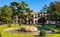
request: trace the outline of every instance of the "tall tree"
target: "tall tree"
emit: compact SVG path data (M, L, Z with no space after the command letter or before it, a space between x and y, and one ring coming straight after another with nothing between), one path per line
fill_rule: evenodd
M60 2L51 2L49 6L48 5L47 13L50 14L50 18L56 21L56 22L59 21L60 21L59 19L60 17L59 18L60 14Z
M46 13L48 8L48 6L47 5L43 5L45 6L42 8L43 9L39 11L42 12Z
M29 8L26 8L27 17L26 15L27 20L26 20L28 24L28 20L29 22L33 19L32 16L31 12L32 12L34 11L29 9Z
M13 10L13 14L15 15L19 15L17 16L20 17L20 24L23 18L24 21L24 18L28 15L24 14L26 13L26 10L28 5L23 1L21 2L11 2L11 6ZM15 10L16 8L16 12ZM17 14L14 14L15 13Z

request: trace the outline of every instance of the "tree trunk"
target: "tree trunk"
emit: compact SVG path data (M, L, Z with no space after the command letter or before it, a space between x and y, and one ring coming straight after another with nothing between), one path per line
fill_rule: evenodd
M20 25L21 23L21 17L20 19Z
M26 24L28 24L28 18L27 16L27 20Z

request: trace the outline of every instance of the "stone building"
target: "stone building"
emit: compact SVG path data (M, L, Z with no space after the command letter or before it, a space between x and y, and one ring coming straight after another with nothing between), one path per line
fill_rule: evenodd
M34 24L38 24L38 19L42 17L41 16L46 18L47 19L46 15L47 17L47 14L43 13L33 12L31 13L32 15L33 20L29 22L27 21L26 20L27 24L30 23ZM13 23L17 23L15 24L21 23L19 18L17 17L19 16L15 16Z

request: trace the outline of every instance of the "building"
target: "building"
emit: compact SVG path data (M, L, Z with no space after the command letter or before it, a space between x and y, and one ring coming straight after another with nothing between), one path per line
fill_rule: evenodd
M27 21L25 22L28 24L32 24L30 23L34 24L38 24L38 19L42 17L41 16L46 18L47 20L47 15L48 14L44 13L33 12L31 13L32 15L33 20L29 21L31 22ZM16 17L12 20L15 20L12 22L17 24L22 22L23 21L20 22L21 18L20 20L18 16L14 16ZM29 19L27 18L26 18L27 20Z

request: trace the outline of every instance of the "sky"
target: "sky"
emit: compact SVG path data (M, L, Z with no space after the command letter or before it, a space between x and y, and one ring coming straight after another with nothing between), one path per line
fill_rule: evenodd
M44 6L45 5L49 5L51 3L49 2L59 1L60 3L60 0L15 0L17 2L25 1L27 3L29 8L35 12L39 12ZM14 0L0 0L0 7L6 5L10 5L10 2L13 2Z

